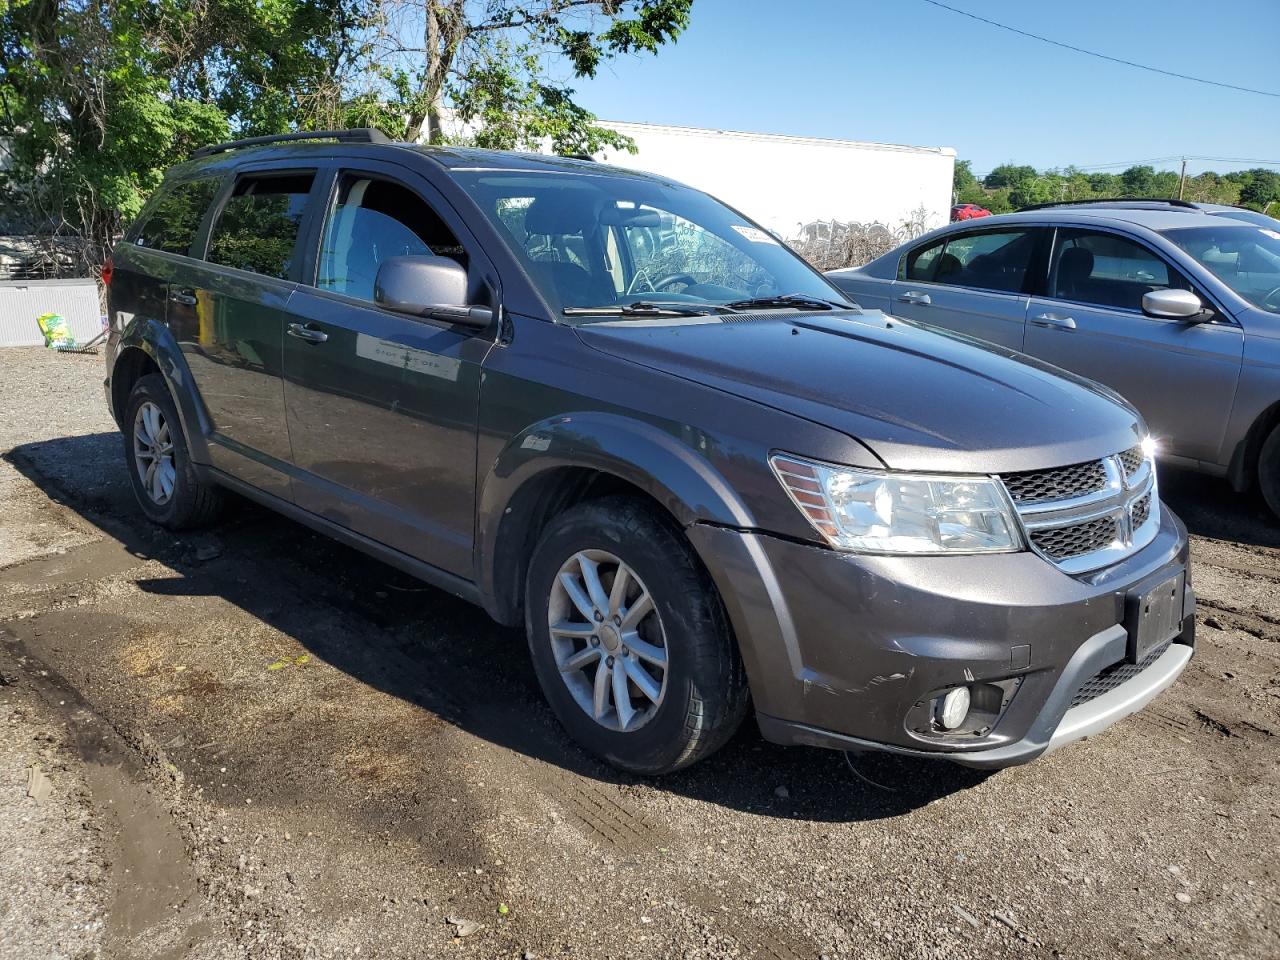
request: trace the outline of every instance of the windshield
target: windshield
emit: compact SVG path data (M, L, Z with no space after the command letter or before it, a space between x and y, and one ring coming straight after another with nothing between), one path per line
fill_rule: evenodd
M550 304L569 313L591 312L591 307L618 310L639 303L711 309L739 301L792 296L847 302L838 291L775 237L705 194L689 188L644 179L610 175L462 171L454 174L523 260L528 273Z
M1230 210L1219 210L1209 211L1210 215L1238 220L1274 230L1280 231L1280 222L1274 218L1260 212L1243 209L1232 209Z
M1239 295L1253 305L1270 312L1280 313L1280 230L1225 223L1219 227L1200 227L1164 231L1165 236L1195 259Z

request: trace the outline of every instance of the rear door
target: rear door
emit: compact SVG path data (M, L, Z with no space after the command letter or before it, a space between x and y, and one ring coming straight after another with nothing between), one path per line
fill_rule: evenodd
M470 302L498 308L498 293L492 285L493 270L459 218L424 178L397 165L372 161L345 162L330 178L308 261L307 280L290 303L292 334L285 337L286 406L294 460L300 471L293 488L298 505L414 557L461 576L473 577L477 423L481 364L494 341L493 333L395 313L374 304L374 283L379 266L392 256L433 254L453 258L468 269Z
M1019 350L1023 347L1026 310L1045 233L1045 228L1029 225L970 230L945 236L909 250L900 263L898 279L893 284L890 306L893 314L961 332L985 341Z
M1114 388L1139 409L1164 450L1182 457L1219 462L1223 440L1241 370L1243 347L1243 330L1224 314L1218 313L1209 322L1193 323L1144 315L1140 304L1144 293L1168 287L1192 289L1192 285L1178 270L1144 242L1112 230L1091 228L1059 228L1053 241L1044 290L1030 301L1025 352ZM1194 291L1207 301L1204 291Z
M291 451L284 409L283 344L288 302L295 288L300 268L298 253L309 197L318 178L316 168L261 165L243 168L225 184L207 233L205 263L187 265L173 277L170 288L169 324L184 346L192 373L211 420L210 457L216 468L283 499L291 499L290 471Z
M111 327L122 332L135 318L165 323L169 313L170 280L194 266L190 258L201 232L201 227L223 181L217 174L164 184L113 254L114 272L108 292Z

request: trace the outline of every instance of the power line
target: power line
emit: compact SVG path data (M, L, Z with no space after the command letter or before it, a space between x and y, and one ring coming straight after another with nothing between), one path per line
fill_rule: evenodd
M935 0L923 0L923 2L985 24L1028 38L1099 59L1176 78L1232 90L1276 98L1280 98L1280 93L1252 88L1193 76L1127 60L1086 49L1026 31L989 19Z

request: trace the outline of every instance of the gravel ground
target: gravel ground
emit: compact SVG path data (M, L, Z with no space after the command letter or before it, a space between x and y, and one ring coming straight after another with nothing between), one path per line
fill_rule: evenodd
M881 759L861 766L885 791L855 778L837 753L766 745L750 725L712 760L660 781L622 776L568 744L538 694L520 635L495 626L479 611L249 504L237 502L216 529L178 538L143 524L128 489L119 440L102 404L101 359L10 348L0 352L0 937L0 957L759 957L763 958L1278 957L1280 908L1274 851L1280 848L1280 525L1215 481L1164 470L1164 494L1192 528L1201 635L1197 656L1181 681L1145 711L1100 736L1030 765L987 776L944 765ZM29 766L47 772L53 791L42 804L25 795Z

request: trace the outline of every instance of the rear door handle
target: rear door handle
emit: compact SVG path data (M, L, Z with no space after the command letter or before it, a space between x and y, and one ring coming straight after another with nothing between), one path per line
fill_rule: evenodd
M899 302L911 304L924 305L931 305L931 297L926 293L910 291L900 295L898 298Z
M300 323L289 323L286 333L291 336L304 341L312 343L322 343L328 340L328 334L316 328L309 324L305 325Z
M169 294L169 300L176 303L188 306L193 306L198 302L193 290L171 290Z
M1038 326L1049 328L1055 328L1072 330L1076 329L1077 325L1073 318L1059 314L1046 312L1032 317L1031 322Z

